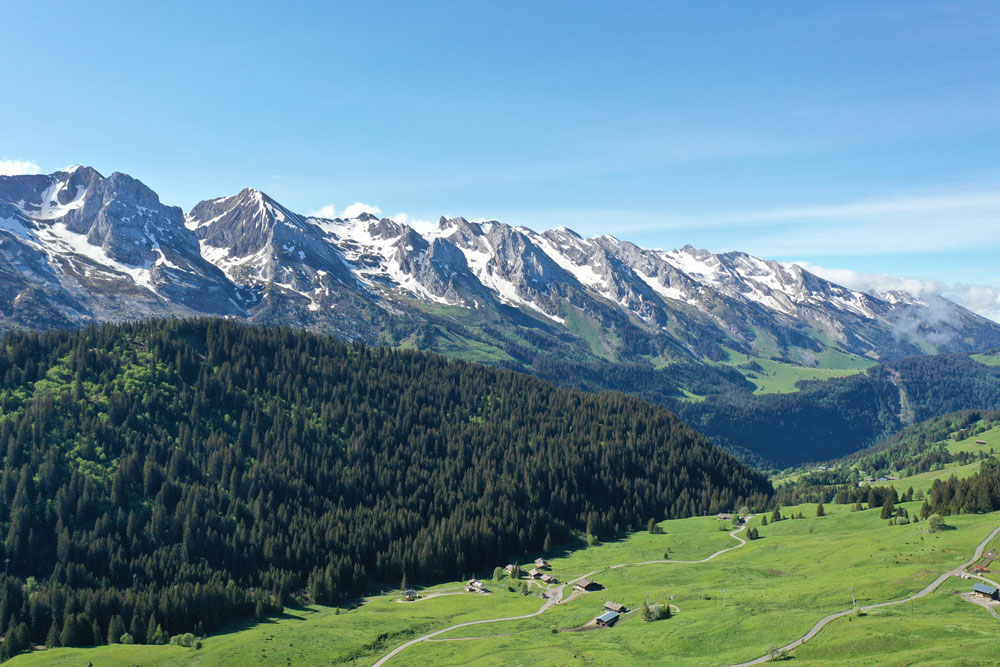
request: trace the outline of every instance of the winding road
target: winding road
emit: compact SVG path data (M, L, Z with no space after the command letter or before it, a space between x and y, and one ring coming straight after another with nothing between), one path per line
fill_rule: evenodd
M483 624L519 620L538 616L561 601L564 587L609 569L617 569L631 565L641 565L667 563L674 564L692 564L708 562L721 555L746 545L747 541L737 534L745 530L752 517L748 517L743 526L728 534L740 543L718 551L705 558L698 560L656 560L619 564L594 570L548 590L551 597L535 612L524 615L471 621L457 624L427 634L404 643L374 663L373 667L380 667L409 647L420 642L431 640L442 634L460 628ZM934 591L949 578L960 576L966 568L979 560L990 541L1000 535L1000 527L998 527L978 545L972 558L961 565L943 573L919 592L903 599L873 604L860 607L861 611L902 604L926 596ZM774 653L784 653L796 648L815 636L828 624L834 620L852 614L854 607L826 616L821 619L803 636L777 649ZM730 667L744 667L770 661L773 654L770 652L753 660L729 666ZM480 639L478 637L469 637L464 640ZM572 595L566 601L576 596ZM988 581L982 577L975 577Z
M571 586L582 579L587 578L599 572L609 569L616 569L631 565L640 565L662 563L701 563L709 561L722 554L744 546L747 542L736 534L744 530L753 516L749 516L741 527L729 533L731 537L737 540L739 544L718 551L703 559L690 561L676 560L656 560L633 563L625 563L607 567L603 567L580 576L564 584L560 584L547 590L550 596L537 611L524 615L471 621L457 624L433 632L408 641L396 648L376 662L372 667L380 667L406 649L420 642L427 641L434 641L435 637L450 631L460 628L483 624L519 620L538 616L562 600L564 586ZM567 601L573 598L573 593ZM478 639L472 637L463 639Z
M980 559L987 544L1000 534L1000 527L998 527L985 539L978 546L973 557L965 563L942 574L918 593L902 599L863 606L858 609L862 611L901 604L926 596L938 588L943 582L952 577L960 576L965 569ZM816 635L828 624L834 620L850 614L854 611L854 607L825 617L819 621L803 636L776 650L775 653L781 653L789 651L801 645ZM763 663L772 659L772 653L770 652L758 658L747 662L735 664L728 667L743 667Z

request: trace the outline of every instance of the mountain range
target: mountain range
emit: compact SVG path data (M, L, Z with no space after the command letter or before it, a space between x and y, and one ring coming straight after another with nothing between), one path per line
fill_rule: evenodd
M517 367L531 367L542 355L583 362L606 360L656 366L726 358L734 352L810 366L842 354L882 361L916 354L975 351L1000 346L1000 326L945 299L894 292L865 293L834 284L801 268L734 252L716 254L688 246L670 251L647 249L609 235L585 238L565 227L542 232L496 222L442 217L436 226L420 229L366 213L351 219L324 219L297 214L255 188L198 203L189 213L162 203L154 190L122 172L105 177L91 167L77 166L48 175L0 176L0 328L48 328L161 316L218 316L307 328L352 340L414 346Z

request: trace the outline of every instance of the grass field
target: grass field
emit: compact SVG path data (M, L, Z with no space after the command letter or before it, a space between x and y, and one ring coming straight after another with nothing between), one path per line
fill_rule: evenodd
M911 487L916 491L921 490L926 494L937 479L946 480L953 476L962 479L976 474L980 469L980 462L977 461L966 465L959 465L955 463L948 464L942 469L929 471L889 482L876 484L880 486L893 486L900 493L904 492Z
M991 366L1000 366L1000 352L989 354L979 354L971 355L973 359L983 364Z
M770 359L729 351L729 359L720 363L736 368L752 383L756 386L755 393L790 393L798 390L796 384L803 380L823 380L857 374L876 363L860 357L829 351L817 359L818 366L814 367L799 366ZM751 369L752 364L759 366L761 370Z
M946 464L942 469L929 471L879 485L891 485L901 493L911 487L916 491L921 489L926 493L936 479L946 480L952 476L962 479L976 474L980 469L980 462L976 461L962 466L957 462ZM953 453L968 452L977 454L981 453L1000 452L1000 427L995 427L983 432L961 440L949 440L944 442L947 449ZM986 444L977 444L976 440L986 442Z
M662 522L666 535L632 534L626 539L587 548L574 544L550 557L553 573L564 581L598 569L593 578L607 588L556 606L535 618L462 628L440 636L444 639L477 638L417 643L396 657L389 665L650 665L718 665L754 658L805 633L821 616L850 607L850 585L860 605L904 597L971 556L973 549L1000 521L1000 513L948 517L954 529L929 535L922 524L888 527L877 509L852 513L847 506L827 505L828 516L816 518L814 504L782 509L786 515L801 512L808 518L758 525L762 538L704 563L660 563L608 569L612 565L662 558L665 550L673 561L698 559L736 543L713 517ZM369 665L403 641L464 621L524 614L539 609L542 599L507 591L504 582L490 584L490 595L456 593L403 604L388 596L372 599L349 612L317 607L287 613L283 618L207 638L199 651L175 647L101 647L93 649L56 649L18 657L11 665L191 665L296 664ZM892 609L835 622L794 655L796 660L870 665L884 655L891 665L920 663L956 652L982 661L996 655L995 643L986 642L984 634L1000 634L1000 623L982 609L940 593L914 604L914 609ZM652 601L670 601L681 610L671 619L646 624L633 613L613 628L582 632L560 632L590 622L601 610L606 599L637 608L648 594ZM906 658L889 649L899 637L906 637ZM459 585L455 583L423 591L424 595ZM907 506L913 515L920 505L916 501ZM966 631L972 639L967 645L960 639Z

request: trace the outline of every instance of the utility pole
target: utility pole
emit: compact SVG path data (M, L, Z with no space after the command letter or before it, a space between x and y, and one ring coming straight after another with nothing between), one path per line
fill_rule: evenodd
M724 604L724 609L726 606L726 590L724 589L722 589L723 598Z
M852 607L856 607L856 602L855 597L853 591L853 585L849 587L849 591L851 592L852 602Z

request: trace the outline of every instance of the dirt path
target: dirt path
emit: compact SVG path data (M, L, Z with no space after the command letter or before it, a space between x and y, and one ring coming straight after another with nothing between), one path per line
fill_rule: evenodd
M633 563L625 563L609 567L603 567L583 575L563 584L548 588L545 592L550 596L539 609L533 613L517 616L471 621L457 624L447 627L408 641L396 648L373 664L373 667L381 667L394 657L411 646L424 641L444 641L433 639L447 632L460 628L490 623L519 620L538 616L562 601L564 586L571 586L580 580L607 569L616 569L630 565L639 565L663 563L701 563L709 561L724 553L743 546L748 542L736 534L745 530L752 516L746 518L743 526L730 532L730 536L737 540L739 544L720 550L701 560L688 561L672 560L656 560ZM566 602L573 600L579 595L580 591L572 590ZM455 638L455 640L467 640L478 639L482 637Z
M974 556L968 561L960 566L942 574L918 593L902 599L868 605L858 608L862 611L901 604L926 596L938 588L943 582L952 577L959 577L965 569L980 559L987 544L998 535L1000 535L1000 527L997 527L990 535L977 546ZM828 624L834 620L850 614L855 610L851 608L825 617L819 621L802 637L778 649L777 653L787 652L799 646L816 635ZM730 666L731 667L743 667L769 661L772 656L768 653L756 659Z

